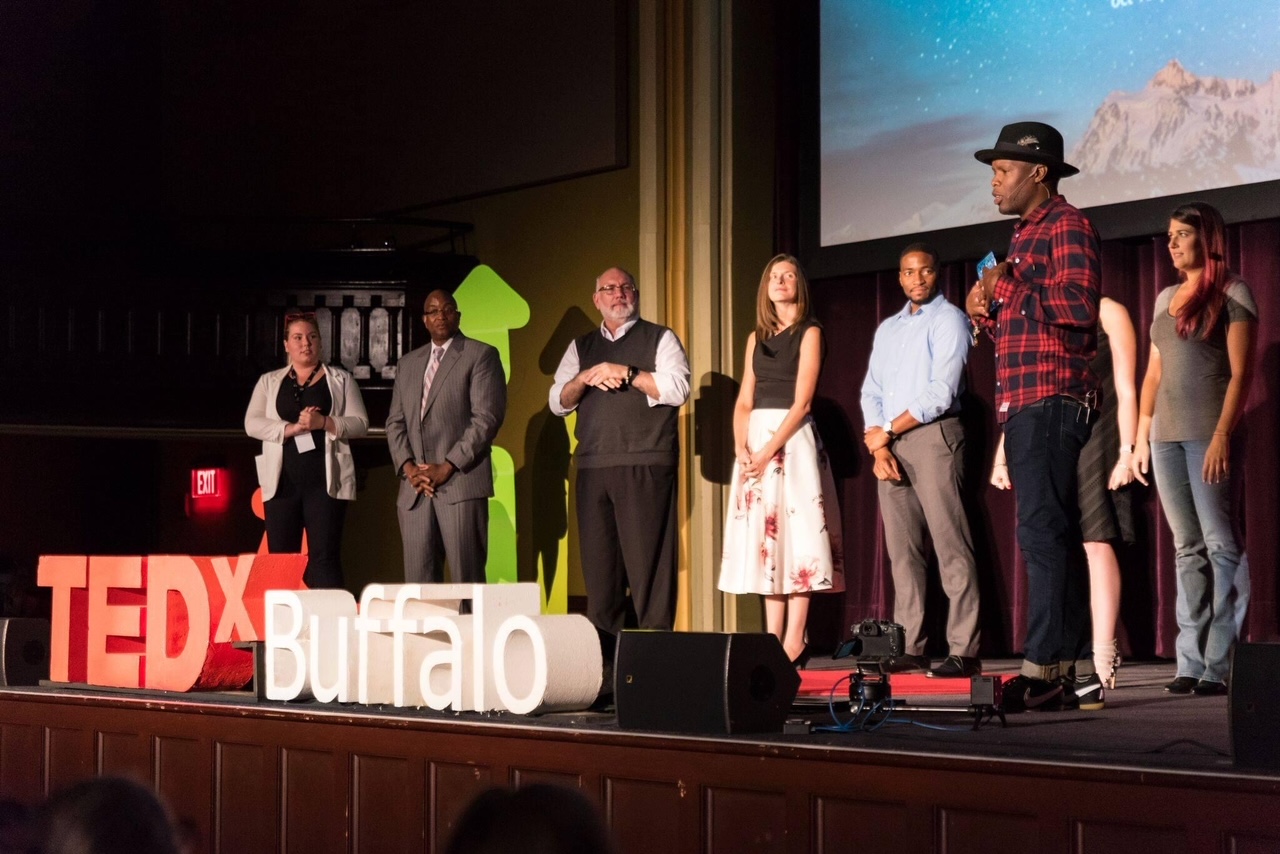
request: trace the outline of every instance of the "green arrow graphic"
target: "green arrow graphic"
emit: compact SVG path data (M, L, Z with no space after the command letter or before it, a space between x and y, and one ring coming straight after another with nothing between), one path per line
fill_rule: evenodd
M471 271L453 294L462 315L462 326L467 336L494 346L498 350L508 383L511 377L510 332L526 325L530 318L529 304L488 265L479 265ZM516 484L514 460L505 449L494 445L492 452L495 496L490 500L489 543L486 577L490 583L513 583L518 581L516 526ZM544 592L543 613L567 613L567 572L556 573L551 591L546 591L543 569L539 560L538 573L539 586ZM567 534L560 544L560 566L567 566Z
M453 293L463 320L462 325L467 336L489 344L498 349L508 381L510 380L510 330L524 327L530 320L529 304L488 265L479 265L473 269Z

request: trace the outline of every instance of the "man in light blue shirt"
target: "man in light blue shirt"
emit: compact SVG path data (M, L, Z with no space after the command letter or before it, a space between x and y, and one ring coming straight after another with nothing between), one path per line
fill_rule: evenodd
M971 344L970 324L965 314L937 290L938 252L924 243L907 246L900 255L899 281L909 301L901 311L885 320L877 330L861 398L865 426L864 441L872 456L895 591L894 621L905 627L905 654L881 665L886 672L928 671L930 677L967 677L979 673L979 595L971 532L962 502L964 431L958 416L966 362ZM950 601L947 628L949 657L933 670L925 654L926 531L933 540L943 588Z

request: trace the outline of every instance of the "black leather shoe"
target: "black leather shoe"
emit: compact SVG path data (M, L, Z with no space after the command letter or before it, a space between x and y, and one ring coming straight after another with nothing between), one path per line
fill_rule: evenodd
M1169 693L1183 695L1190 694L1197 685L1199 681L1195 678L1184 676L1179 676L1165 686L1164 690Z
M791 664L798 670L805 670L811 658L811 653L806 647L797 658L791 660Z
M880 668L882 673L899 673L922 672L929 670L932 661L925 655L902 655L888 660L881 663Z
M980 659L973 657L950 655L940 664L929 671L926 675L933 678L965 678L980 674L982 665Z
M1229 692L1227 685L1221 682L1207 681L1202 679L1193 686L1191 692L1199 696L1220 696L1225 695Z

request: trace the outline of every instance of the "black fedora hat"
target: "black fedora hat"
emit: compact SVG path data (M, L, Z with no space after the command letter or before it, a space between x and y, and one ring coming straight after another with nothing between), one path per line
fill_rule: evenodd
M994 148L977 151L974 156L978 161L988 164L999 159L1016 160L1046 165L1060 177L1068 177L1078 173L1080 169L1065 162L1063 158L1064 146L1062 134L1050 125L1038 122L1019 122L1005 125L1001 130Z

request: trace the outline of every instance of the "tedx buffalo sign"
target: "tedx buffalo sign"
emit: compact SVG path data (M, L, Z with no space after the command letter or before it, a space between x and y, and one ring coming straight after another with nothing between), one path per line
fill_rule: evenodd
M596 697L602 682L602 658L595 628L583 615L540 615L541 588L536 584L370 584L358 602L345 590L306 590L302 583L306 555L248 554L228 557L158 556L45 556L39 561L38 582L53 592L49 677L54 682L181 691L240 689L253 677L254 655L232 645L237 642L262 642L265 673L258 674L267 699L406 706L458 711L505 710L523 714L586 708Z

